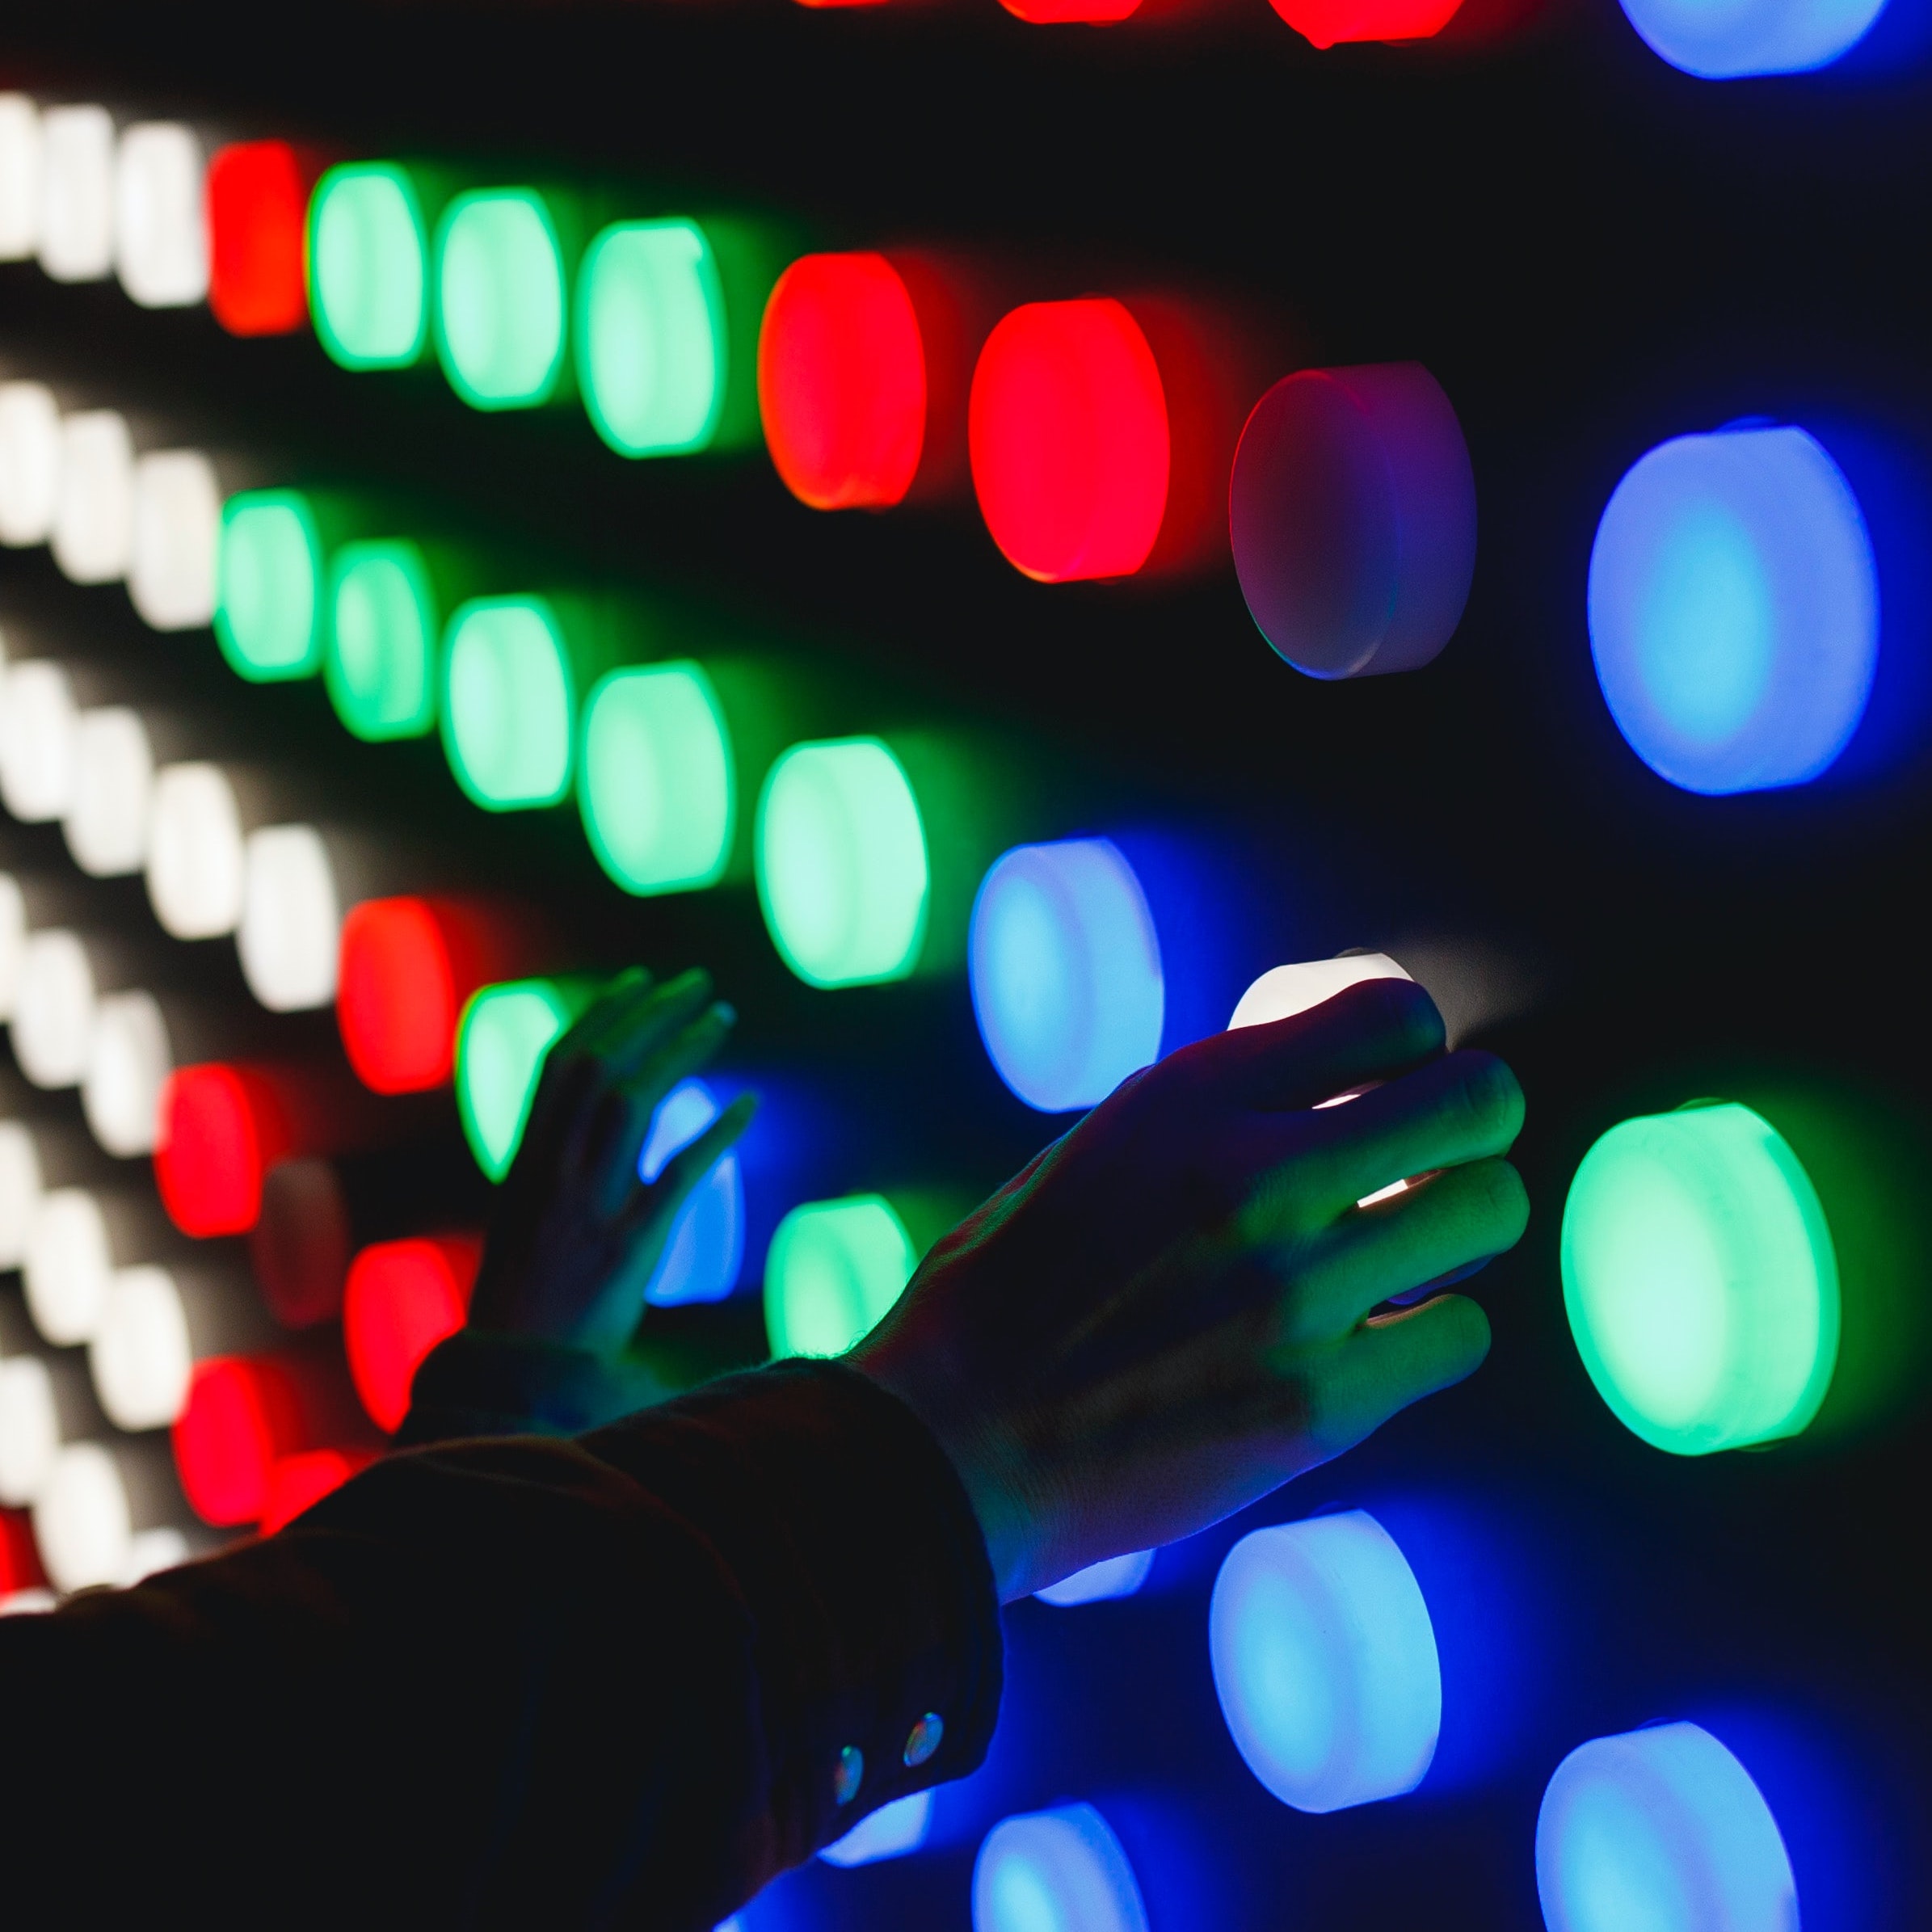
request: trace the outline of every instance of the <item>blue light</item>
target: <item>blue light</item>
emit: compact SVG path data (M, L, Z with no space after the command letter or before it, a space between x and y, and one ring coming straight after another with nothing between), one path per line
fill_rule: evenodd
M1694 1724L1673 1723L1590 1740L1563 1760L1544 1791L1535 1837L1538 1892L1547 1932L1797 1932L1799 1909L1791 1867L1776 1820L1745 1767L1714 1736Z
M851 1867L906 1855L919 1850L925 1842L930 1825L934 1793L927 1789L882 1806L819 1854L824 1860L840 1867Z
M1621 0L1624 11L1642 39L1665 61L1686 73L1708 80L1809 71L1830 64L1845 55L1867 34L1884 11L1887 0L1732 0L1714 6L1710 0Z
M1597 528L1589 573L1589 629L1598 680L1618 728L1640 758L1666 781L1697 793L1720 794L1799 785L1820 776L1841 754L1863 718L1878 664L1880 606L1874 551L1859 503L1842 471L1816 440L1799 427L1740 425L1665 442L1639 459L1616 486Z
M645 1300L655 1307L714 1301L728 1297L737 1283L744 1252L746 1215L743 1185L734 1150L723 1155L688 1198L645 1292ZM658 1106L640 1155L638 1176L647 1183L655 1181L674 1155L699 1137L722 1111L713 1095L704 1082L692 1078L676 1085Z
M1152 1568L1155 1554L1151 1549L1101 1560L1034 1593L1038 1600L1057 1607L1067 1607L1131 1596L1139 1590Z
M1258 1530L1237 1543L1221 1566L1210 1605L1210 1659L1218 1696L1232 1738L1251 1770L1277 1799L1303 1812L1325 1812L1404 1794L1419 1784L1434 1757L1442 1710L1441 1673L1433 1626L1419 1586L1400 1548L1368 1513L1353 1510Z
M1139 1885L1119 1840L1099 1812L1088 1804L1075 1804L1004 1819L989 1833L977 1856L971 1888L974 1932L1147 1932L1147 1920Z
M995 861L981 884L972 914L968 966L979 1028L993 1063L1008 1088L1028 1105L1050 1113L1095 1105L1128 1075L1159 1057L1164 1009L1161 950L1151 912L1134 870L1118 848L1105 838L1017 847Z

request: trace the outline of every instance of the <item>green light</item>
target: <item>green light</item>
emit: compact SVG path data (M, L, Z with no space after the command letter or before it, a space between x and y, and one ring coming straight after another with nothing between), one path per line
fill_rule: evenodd
M627 457L686 453L705 448L713 438L722 415L729 371L725 300L714 255L703 229L692 221L673 219L621 224L605 229L591 244L580 270L576 297L575 346L587 406L596 431L613 449Z
M456 1090L463 1130L478 1165L491 1181L501 1181L516 1158L549 1049L587 1007L595 989L591 981L535 979L485 986L470 998L460 1021L456 1054Z
M309 212L309 298L315 330L327 354L351 370L400 368L419 360L429 335L429 238L420 195L409 170L395 162L346 163L327 170L314 190Z
M323 546L312 503L301 491L276 490L240 493L228 499L223 507L214 628L223 655L241 677L256 683L309 677L320 668L322 651Z
M473 600L459 607L449 621L443 652L441 725L446 756L460 785L474 802L489 810L530 809L555 804L565 797L570 785L577 684L573 655L552 600L538 596Z
M795 745L780 756L767 778L759 806L755 844L757 886L767 926L788 966L810 984L831 987L894 979L912 972L926 928L929 878L925 832L911 784L894 752L878 739L861 738Z
M861 1340L895 1303L910 1279L918 1259L911 1239L892 1205L879 1195L861 1195L796 1207L778 1224L768 1252L764 1283L764 1311L773 1356L839 1356Z
M627 890L642 895L709 886L723 876L730 853L735 822L735 787L730 738L717 694L701 665L687 661L612 671L598 683L586 705L579 780L579 803L591 846L609 877Z
M529 187L507 187L467 192L453 198L438 225L436 242L436 344L446 377L460 397L476 409L489 410L534 406L558 394L566 370L568 267L556 208L546 196Z
M1585 1365L1602 1398L1627 1428L1654 1446L1680 1454L1704 1454L1798 1434L1813 1418L1829 1384L1837 1351L1840 1309L1838 1273L1832 1236L1812 1183L1788 1144L1760 1114L1737 1103L1711 1102L1624 1121L1600 1138L1581 1163L1568 1194L1561 1236L1561 1266L1568 1319Z
M330 626L324 664L325 683L338 715L349 731L367 742L385 742L424 735L436 719L435 652L440 628L436 596L426 558L419 545L401 539L351 543L338 552L330 567Z

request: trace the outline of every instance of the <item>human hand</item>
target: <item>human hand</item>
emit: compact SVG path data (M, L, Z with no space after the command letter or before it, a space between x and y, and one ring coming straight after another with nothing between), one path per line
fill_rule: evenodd
M906 1400L951 1455L977 1511L1003 1601L1016 1599L1104 1558L1172 1541L1203 1528L1357 1443L1404 1406L1469 1375L1488 1353L1489 1326L1475 1303L1450 1294L1398 1311L1370 1313L1385 1301L1513 1247L1526 1225L1527 1198L1505 1154L1522 1126L1523 1096L1509 1067L1485 1053L1445 1054L1441 1017L1419 986L1377 979L1295 1017L1198 1042L1130 1080L933 1248L891 1314L847 1359ZM1429 1178L1367 1208L1362 1198L1431 1169ZM1366 1087L1349 1105L1320 1108L1321 1101Z
M659 987L640 968L621 975L549 1050L520 1150L499 1195L469 1314L472 1329L528 1336L606 1353L625 1348L639 1324L644 1291L688 1196L743 1130L755 1109L753 1096L741 1095L647 1185L638 1178L638 1160L656 1108L672 1088L704 1065L729 1033L735 1017L729 1006L713 1000L710 978L697 969Z

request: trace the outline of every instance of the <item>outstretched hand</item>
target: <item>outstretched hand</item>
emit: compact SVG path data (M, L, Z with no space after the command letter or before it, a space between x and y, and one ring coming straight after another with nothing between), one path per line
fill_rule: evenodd
M526 1131L498 1200L469 1313L470 1327L609 1352L628 1345L640 1320L643 1294L688 1197L743 1131L755 1110L753 1096L741 1095L647 1184L639 1178L639 1160L656 1109L673 1087L704 1066L728 1034L735 1015L713 997L709 976L696 969L660 987L640 968L620 977L553 1046L545 1062Z
M1303 1016L1204 1039L1131 1079L934 1248L894 1311L848 1360L903 1399L928 1423L953 1460L979 1515L1003 1600L1021 1597L1103 1558L1177 1539L1208 1526L1357 1442L1404 1406L1470 1375L1488 1353L1488 1322L1474 1301L1446 1293L1404 1310L1376 1312L1387 1302L1513 1247L1526 1225L1527 1198L1505 1154L1522 1126L1523 1096L1509 1067L1485 1053L1445 1054L1442 1019L1423 989L1405 981L1359 984ZM1357 1204L1399 1180L1429 1176L1383 1202ZM1319 1103L1371 1087L1344 1107Z

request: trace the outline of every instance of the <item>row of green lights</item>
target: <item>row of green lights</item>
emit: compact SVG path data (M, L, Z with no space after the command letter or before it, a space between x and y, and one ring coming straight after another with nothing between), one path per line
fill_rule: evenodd
M643 625L583 600L552 595L466 597L446 610L449 583L462 575L412 539L355 535L332 549L330 539L380 516L351 497L287 489L238 494L224 506L216 631L227 661L251 682L322 676L339 718L356 736L378 742L423 735L439 726L451 769L468 798L490 811L544 808L576 793L588 840L608 874L638 894L707 888L726 875L737 835L742 749L757 733L739 729L707 668L693 659L627 663L654 643ZM931 884L924 819L903 763L882 739L862 738L792 745L764 773L751 848L760 905L781 956L807 983L827 987L890 980L914 971L925 938Z
M894 1304L910 1279L919 1257L903 1214L886 1196L869 1193L793 1208L776 1228L768 1252L764 1282L766 1324L774 1356L834 1356L856 1345ZM587 979L549 979L506 983L482 988L468 1002L460 1025L456 1054L457 1092L464 1131L480 1168L494 1182L506 1176L520 1145L547 1053L594 996L597 983Z
M486 411L538 407L579 394L598 433L618 453L634 457L689 453L756 440L755 343L759 318L789 250L760 225L731 217L672 217L597 225L590 199L575 190L537 186L469 186L436 165L375 160L338 165L318 181L309 211L310 305L318 337L335 361L351 370L406 368L434 352L452 388L469 405Z

